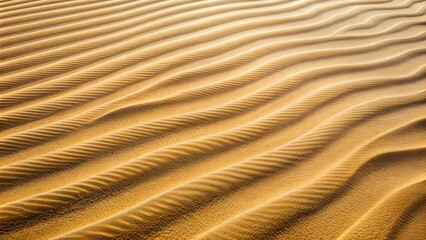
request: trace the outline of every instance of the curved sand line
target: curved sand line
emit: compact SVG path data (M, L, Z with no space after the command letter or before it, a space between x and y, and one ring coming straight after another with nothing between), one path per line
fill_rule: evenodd
M281 43L279 42L255 48L251 51L248 51L238 55L234 58L229 58L224 61L219 61L216 66L212 64L206 69L201 67L193 69L190 71L184 71L179 75L166 81L159 82L158 84L144 90L145 91L151 91L157 89L155 88L163 87L183 79L187 80L196 78L205 77L214 70L219 71L229 71L231 67L234 68L238 66L242 66L258 58L263 57L267 54L273 53L274 51L288 49L292 47L304 46L306 45L320 43L324 41L338 41L356 39L361 39L369 37L381 37L383 33L378 33L371 35L359 35L336 37L324 37L316 39L297 40L288 42L288 41ZM17 104L21 104L26 99L31 100L38 97L45 96L69 89L73 86L77 86L84 82L75 80L70 81L65 78L63 81L48 82L44 82L11 92L2 95L4 107L12 106ZM400 30L406 30L408 26L404 24L390 30L390 33ZM418 22L415 22L413 26L422 25L422 21ZM200 55L205 55L201 50ZM200 72L194 72L198 70Z
M97 109L92 110L85 114L84 115L84 112L82 117L76 119L70 122L69 120L61 121L64 122L63 125L66 125L69 127L71 126L75 126L76 123L81 124L88 120L88 118L83 116L86 115L90 115L92 119L94 117L92 113L90 112L98 112L95 114L102 114L102 112L98 110L102 108L106 109L110 109L115 105L117 105L121 103L121 102L130 101L135 97L135 94L132 95L123 97L122 98L107 104L104 106ZM56 127L52 128L53 126L48 128L52 129L49 134L60 133L61 133L60 129ZM190 75L182 75L182 77L184 76L187 80L189 76L190 77L192 76ZM141 94L142 96L145 92L143 91L136 94L137 95ZM398 29L405 27L402 25L397 27L399 28L394 29L394 30ZM219 65L217 69L221 69L221 65ZM35 129L36 132L38 132L42 130L42 129L39 130ZM32 139L36 136L33 134L31 138ZM177 80L181 79L181 77L180 76ZM199 74L196 71L195 74ZM27 136L26 139L30 139ZM65 124L65 122L69 122L67 123ZM58 126L61 125L60 123ZM36 134L39 135L40 137L40 134ZM203 70L200 71L203 72Z
M300 85L300 80L305 78L297 76L290 81L286 81L274 88L255 94L244 101L237 101L233 104L227 105L202 112L180 116L170 119L149 123L141 126L137 126L102 137L69 148L49 155L42 156L33 160L22 161L16 165L11 165L0 168L0 185L11 185L15 181L21 181L21 174L27 175L27 180L29 175L42 175L57 168L61 169L67 166L80 163L85 160L92 159L97 155L107 151L108 148L115 148L126 144L130 144L145 137L159 134L162 131L168 131L179 128L186 125L192 126L197 122L205 122L209 120L226 117L229 113L238 112L245 108L252 107L248 104L258 103L259 104L272 97L286 92L293 87ZM320 78L321 76L343 72L353 71L356 69L370 68L375 65L384 65L396 60L398 58L385 61L381 61L375 64L364 64L356 66L349 66L331 67L304 74L310 79ZM276 121L276 123L267 127L279 126L283 124L281 118L285 117L287 113L293 113L294 110L289 111L283 110L273 115L280 117ZM296 112L301 112L305 108L294 107ZM403 57L411 57L413 54L402 54ZM408 53L420 54L416 50ZM424 71L421 71L420 75L424 76ZM56 163L61 163L55 167ZM265 118L266 123L268 118Z
M256 163L245 165L239 170L232 169L232 172L226 173L222 176L207 182L209 188L194 187L188 192L194 192L195 196L191 198L175 196L159 201L152 201L152 205L148 202L146 208L144 205L132 209L124 214L120 215L92 227L96 229L89 228L82 230L82 234L87 235L95 234L98 227L103 229L102 234L108 235L112 237L117 234L122 235L134 231L154 231L149 224L157 225L155 218L164 218L169 214L173 215L176 208L180 208L183 204L201 194L193 191L215 191L222 184L230 184L235 181L248 182L251 177L256 178L256 174L263 174L275 170L282 160L282 167L304 159L319 147L323 146L324 142L328 142L341 131L343 125L347 124L347 120L353 125L358 119L361 119L367 115L380 110L371 111L374 105L379 106L386 102L390 103L389 99L385 99L378 103L367 104L335 118L335 122L332 120L323 125L312 132L286 145L274 152L265 155L265 157L270 164L264 164ZM243 238L243 236L251 236L243 233L237 236L227 233L223 235L216 236L216 238L227 238L224 236L230 236L230 238ZM127 167L129 174L139 172ZM224 177L232 178L232 181L228 180L222 182ZM261 157L258 161L266 161ZM120 176L113 173L114 178ZM207 196L208 200L215 196ZM256 227L252 223L249 228ZM266 224L259 229L265 228ZM193 203L188 205L194 207ZM101 225L110 226L106 228ZM229 190L222 190L227 193ZM103 181L108 181L105 177ZM122 175L125 172L121 171ZM266 219L271 219L267 216ZM124 224L127 227L123 228Z
M281 24L290 21L301 20L318 15L323 14L325 10L333 10L340 7L350 6L351 2L345 3L331 4L327 6L314 9L306 14L299 15L288 17L275 18L271 20L257 21L253 25L253 20L240 23L238 22L225 28L214 25L213 29L208 28L200 33L196 31L194 35L194 27L191 25L179 27L174 31L167 29L147 34L143 39L143 46L160 40L167 39L167 36L182 36L182 29L188 29L184 31L192 34L188 37L179 37L176 44L168 42L162 44L150 51L155 54L168 52L172 49L181 48L191 46L220 38L234 33L233 30L238 29L239 31L252 29L255 27L263 27L275 24ZM345 14L340 16L331 18L319 23L313 24L301 29L298 28L289 30L285 29L272 32L275 36L279 34L288 34L295 30L300 31L305 31L323 26L330 26L329 19L334 20L334 22L338 22L342 19L347 19L350 15L348 16ZM29 79L27 78L19 78L14 81L10 81L3 83L0 89L7 89L19 83L25 83L24 79ZM366 6L354 7L356 11L353 14L359 14L365 11L371 11L368 7L369 2L365 2ZM410 4L410 1L402 5L383 7L377 7L374 9L381 9L385 10L390 9L398 9L403 8ZM249 38L242 42L243 38L232 46L238 46L245 42L251 42L254 40ZM122 68L133 63L129 59L129 57L126 57L128 62L123 66L118 66ZM269 11L281 13L280 8L273 8ZM33 52L36 50L35 46L28 46L29 51ZM3 58L8 58L9 54L6 52L2 52ZM36 44L36 46L44 46L50 44L41 42L40 44ZM18 53L17 49L11 49L10 52L14 54ZM254 35L250 38L257 37L259 34L264 35L266 34L261 32ZM148 57L144 55L144 58L140 59L140 57L136 60L139 62ZM202 24L198 24L200 29L204 29ZM223 21L226 19L220 17L218 21ZM229 18L233 19L234 15L230 14ZM103 56L103 54L97 54L97 57ZM110 64L110 71L114 70ZM25 49L24 47L19 47L20 50ZM211 23L215 23L214 19ZM132 55L136 55L134 51ZM138 44L141 44L139 39Z
M425 7L423 0L347 0L327 1L305 0L230 1L220 0L192 1L69 0L0 1L1 23L0 110L0 239L308 239L312 238L335 239L421 239L426 237L425 223L425 142L423 137L426 127Z

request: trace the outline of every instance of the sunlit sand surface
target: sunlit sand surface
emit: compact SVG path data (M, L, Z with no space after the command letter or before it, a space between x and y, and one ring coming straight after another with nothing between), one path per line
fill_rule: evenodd
M1 49L0 79L0 239L354 239L426 239L426 17L424 0L207 0L203 1L183 0L0 0Z

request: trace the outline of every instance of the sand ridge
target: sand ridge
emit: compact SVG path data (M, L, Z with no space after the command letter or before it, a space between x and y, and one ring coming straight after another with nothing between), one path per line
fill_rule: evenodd
M423 0L276 0L256 1L234 0L179 1L79 0L0 1L1 48L0 79L0 239L425 239L426 233L424 214L426 202L426 7Z

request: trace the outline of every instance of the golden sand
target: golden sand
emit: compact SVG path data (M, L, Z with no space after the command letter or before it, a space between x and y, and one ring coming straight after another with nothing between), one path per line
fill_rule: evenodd
M185 0L1 0L0 5L1 30L0 101L0 239L350 239L426 239L426 17L424 0L207 0L203 1Z

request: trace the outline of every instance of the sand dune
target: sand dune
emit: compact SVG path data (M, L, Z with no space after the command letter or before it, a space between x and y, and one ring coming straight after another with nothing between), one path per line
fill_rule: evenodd
M426 17L426 6L423 0L270 0L260 1L238 0L173 1L91 0L2 0L0 4L1 49L0 80L0 239L426 239Z

